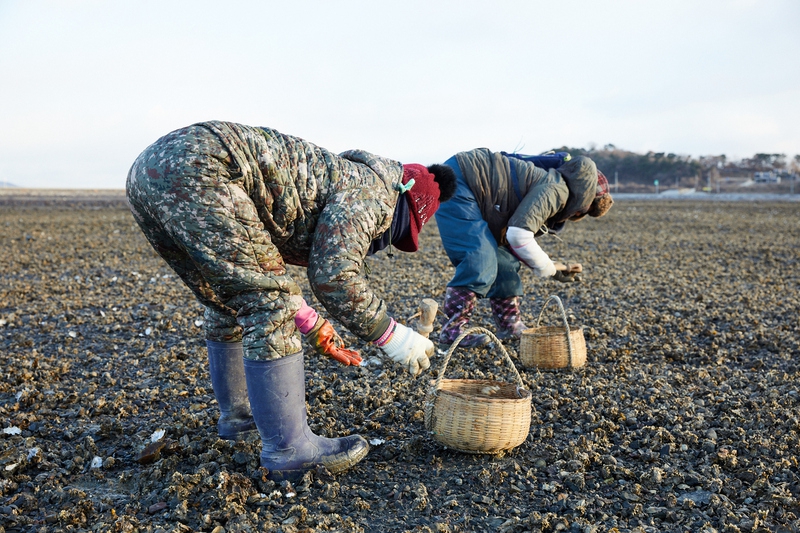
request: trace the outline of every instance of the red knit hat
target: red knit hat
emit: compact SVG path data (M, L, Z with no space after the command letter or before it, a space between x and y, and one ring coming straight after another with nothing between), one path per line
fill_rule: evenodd
M418 248L418 235L422 228L430 219L438 209L440 202L440 186L434 179L434 174L428 171L426 167L420 164L407 164L402 166L404 170L402 182L406 186L412 178L415 182L411 188L400 195L405 197L408 203L410 223L410 230L408 235L399 241L391 243L398 249L407 252L416 252Z

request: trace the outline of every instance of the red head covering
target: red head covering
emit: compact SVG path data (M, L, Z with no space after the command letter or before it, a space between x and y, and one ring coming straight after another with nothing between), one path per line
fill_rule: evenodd
M403 166L404 171L402 181L403 185L407 185L411 179L415 180L413 186L406 192L401 194L401 199L405 197L409 207L410 229L409 234L399 241L392 243L397 249L407 252L414 252L418 250L418 235L425 223L427 223L437 210L439 206L440 190L439 185L434 179L434 175L424 166L420 164L407 164Z
M607 179L603 173L598 169L597 174L596 197L604 196L609 193L609 184Z

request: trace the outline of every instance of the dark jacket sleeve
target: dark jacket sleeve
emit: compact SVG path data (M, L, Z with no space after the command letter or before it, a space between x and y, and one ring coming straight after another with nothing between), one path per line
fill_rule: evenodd
M549 220L557 214L565 205L569 196L569 190L566 184L561 178L560 174L554 170L550 170L547 175L539 179L527 192L508 221L508 226L519 227L535 233Z

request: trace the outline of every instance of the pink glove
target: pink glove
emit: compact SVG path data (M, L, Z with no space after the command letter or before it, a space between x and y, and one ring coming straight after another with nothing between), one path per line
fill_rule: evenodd
M328 320L319 317L318 313L303 300L303 304L300 310L295 314L295 324L308 342L312 345L317 353L329 356L345 365L353 365L358 366L362 361L359 352L344 348L344 343Z

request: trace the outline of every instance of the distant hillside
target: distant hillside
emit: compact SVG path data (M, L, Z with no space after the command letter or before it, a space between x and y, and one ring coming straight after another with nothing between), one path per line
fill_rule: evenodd
M569 151L573 156L584 155L592 159L612 183L617 172L620 182L627 183L652 184L654 180L659 180L661 184L676 183L681 179L690 178L701 175L702 168L699 162L688 156L681 156L671 153L667 154L650 152L646 154L641 154L619 149L610 144L602 149L587 150L583 149L563 147L558 150Z
M620 149L609 143L601 148L586 149L566 147L557 148L556 151L567 151L574 156L583 155L591 157L609 180L613 182L616 173L620 183L649 185L658 180L662 186L673 186L677 187L681 184L692 186L710 184L726 177L753 177L755 172L771 171L779 176L792 179L800 167L800 154L788 160L785 154L756 154L751 158L734 161L727 159L725 155L693 157L671 153L650 152L642 154Z
M15 188L18 186L14 184L9 182L0 181L0 188Z

